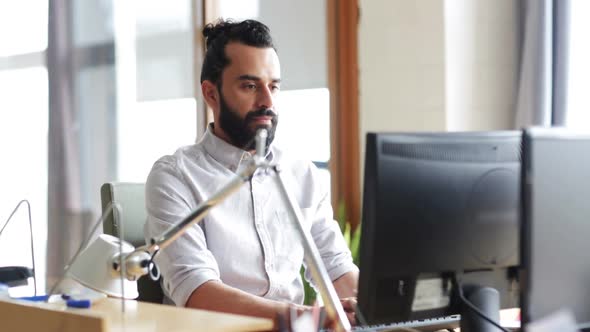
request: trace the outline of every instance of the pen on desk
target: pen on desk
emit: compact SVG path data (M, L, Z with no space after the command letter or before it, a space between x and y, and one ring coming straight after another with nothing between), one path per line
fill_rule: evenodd
M87 299L78 300L72 299L68 299L70 300L66 300L66 306L70 308L90 308L91 306L91 301Z
M62 294L60 297L66 305L67 307L72 308L90 308L92 303L90 299L75 299L70 296L66 294ZM15 299L36 302L47 302L49 295L40 295L38 296L20 297Z

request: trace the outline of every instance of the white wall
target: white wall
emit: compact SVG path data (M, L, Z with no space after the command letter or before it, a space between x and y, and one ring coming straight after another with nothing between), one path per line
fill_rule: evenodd
M361 174L362 180L365 136L368 131L455 131L512 129L519 60L520 0L360 0L359 53L360 120Z
M444 76L445 68L443 2L428 0L360 0L361 14L359 32L360 131L363 143L366 131L440 130L445 129L445 104L444 93L445 81Z
M361 14L359 33L360 103L360 140L363 147L366 131L478 130L507 129L512 127L513 110L518 64L518 42L519 28L518 15L519 1L513 0L360 0Z
M372 131L438 131L445 130L445 62L444 33L444 6L442 1L426 0L360 0L359 51L359 95L360 172L361 186L363 185L365 142L366 133Z
M445 29L446 71L445 75L446 105L446 126L448 130L484 130L511 129L514 125L514 112L516 99L519 58L519 12L520 2L513 0L445 0Z

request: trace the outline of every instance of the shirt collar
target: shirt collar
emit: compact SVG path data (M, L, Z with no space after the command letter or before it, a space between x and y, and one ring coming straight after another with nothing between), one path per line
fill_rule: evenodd
M252 158L252 156L248 151L235 147L217 136L213 132L213 124L209 124L205 133L201 141L206 152L223 165L233 171L238 170L241 164L245 162L249 162ZM272 149L272 145L266 156L267 160L272 161L273 157Z

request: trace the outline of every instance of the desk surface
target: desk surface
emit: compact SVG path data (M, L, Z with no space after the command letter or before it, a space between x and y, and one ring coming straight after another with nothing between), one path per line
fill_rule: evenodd
M91 309L76 309L64 308L63 304L27 303L10 301L6 302L0 301L0 323L6 331L68 331L125 332L131 331L135 332L148 331L152 332L169 331L250 331L272 330L273 320L184 308L127 300L124 315L121 311L121 300L107 298L94 303Z

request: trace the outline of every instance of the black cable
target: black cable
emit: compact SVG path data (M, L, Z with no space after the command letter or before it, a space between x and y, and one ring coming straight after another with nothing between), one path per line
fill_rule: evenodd
M466 306L480 317L499 329L504 332L510 332L510 331L504 328L490 318L482 312L474 305L468 300L464 297L462 286L460 281L458 277L454 276L455 285L457 288L458 294L460 299L463 303Z
M30 230L30 240L31 250L32 268L33 272L34 294L36 297L37 293L37 285L36 272L37 274L36 268L34 250L33 228L32 223L31 211L31 207L29 201L23 198L16 206L8 218L3 226L0 230L0 237L4 230L13 216L19 208L21 204L26 203L28 211L28 218Z
M160 272L157 266L154 261L156 255L159 253L160 249L156 249L151 255L150 260L147 267L149 272L148 274L151 280L156 282L159 280L160 276ZM153 273L152 272L152 271L157 271Z

